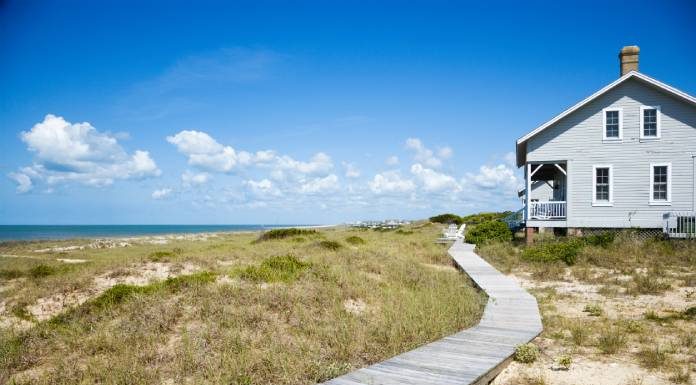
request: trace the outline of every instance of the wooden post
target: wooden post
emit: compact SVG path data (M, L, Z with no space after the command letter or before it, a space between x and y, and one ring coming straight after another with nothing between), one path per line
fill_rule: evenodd
M533 243L534 235L534 228L532 227L526 227L525 230L525 240L527 245L531 245Z

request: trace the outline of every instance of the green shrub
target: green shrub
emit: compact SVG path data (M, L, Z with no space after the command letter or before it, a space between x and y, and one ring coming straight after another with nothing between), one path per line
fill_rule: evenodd
M573 265L576 261L578 255L582 248L582 242L576 239L574 239L564 242L553 242L539 243L526 248L522 252L522 259L527 261L544 262L548 262L560 260L564 262L568 265Z
M616 237L616 233L610 231L603 233L584 237L584 241L588 244L601 247L606 248L611 245L614 241Z
M265 259L260 266L250 266L242 270L239 275L244 279L259 282L291 282L297 279L303 271L311 267L311 263L304 262L291 255L284 256L276 256Z
M628 294L659 294L671 289L671 285L667 282L663 280L647 274L640 274L638 273L633 275L632 283L629 287L627 291Z
M410 235L414 233L412 230L408 230L398 229L394 232L397 234L406 235Z
M587 313L591 316L598 317L602 315L603 311L602 307L598 304L587 304L582 311Z
M461 218L463 222L469 225L475 225L487 222L494 221L499 221L512 213L508 211L504 212L486 212L468 215Z
M499 221L489 221L491 222L486 222L473 226L466 231L466 241L478 245L496 241L508 241L512 240L513 235L507 224Z
M319 234L315 229L289 228L285 228L283 229L275 229L265 232L259 237L258 241L276 240L290 237L301 236L309 236Z
M524 363L533 363L539 358L540 352L538 347L532 343L528 343L526 344L518 345L515 349L514 355L514 359L519 362Z
M362 238L358 236L351 236L346 238L346 242L353 245L361 245L366 243L366 241Z
M434 223L451 224L455 224L459 226L460 225L464 223L462 218L456 214L446 213L447 214L442 214L435 216L429 218L429 221Z
M40 278L55 274L58 271L55 267L47 265L41 264L30 269L29 272L30 276L34 278Z
M11 312L14 316L23 320L31 321L35 319L34 318L32 314L27 310L26 305L26 304L21 303L15 305L11 308Z
M696 317L696 306L693 306L688 308L683 312L684 318L691 319L695 319Z
M156 288L154 285L141 286L122 284L118 284L106 290L106 291L91 301L91 305L95 306L95 307L104 309L119 304L136 295L141 294L145 294L153 292Z
M204 271L202 272L174 277L167 278L164 282L164 286L173 291L178 291L185 288L189 288L203 285L209 283L214 282L216 278L216 273Z
M22 271L15 269L0 269L0 278L10 280L8 279L13 279L21 277L24 275Z
M152 261L156 262L163 261L167 261L169 258L174 256L174 253L169 251L154 251L149 254L149 259Z
M340 249L344 246L342 244L336 241L330 240L323 240L318 243L320 247L324 248L325 249L335 251Z
M557 363L561 366L566 370L569 370L571 365L572 365L572 357L569 355L562 355L557 359Z
M639 351L637 355L641 365L646 368L651 369L656 369L665 366L669 359L667 352L659 346L656 346L652 348L645 348Z
M614 354L618 352L627 345L627 339L625 333L621 330L617 328L604 328L601 333L598 339L598 347L602 353L607 354Z

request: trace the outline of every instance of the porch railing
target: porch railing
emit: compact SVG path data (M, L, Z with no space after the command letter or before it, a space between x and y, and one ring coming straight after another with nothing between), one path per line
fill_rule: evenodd
M529 213L529 218L532 219L546 220L557 219L564 219L566 216L566 201L550 201L546 202L530 202Z
M673 238L685 238L696 239L696 212L669 212L664 215L665 220L663 230L668 237Z

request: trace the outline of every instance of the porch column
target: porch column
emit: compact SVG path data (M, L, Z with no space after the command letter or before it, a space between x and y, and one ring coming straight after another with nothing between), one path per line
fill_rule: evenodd
M531 164L527 162L525 169L525 182L526 186L525 191L525 221L528 221L530 218L530 206L531 184Z

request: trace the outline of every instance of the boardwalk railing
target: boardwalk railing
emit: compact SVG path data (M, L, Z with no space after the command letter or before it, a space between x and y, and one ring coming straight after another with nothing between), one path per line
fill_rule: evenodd
M478 325L381 362L355 371L326 382L327 385L472 385L487 384L509 361L517 345L529 342L543 330L536 299L520 287L515 280L502 274L474 253L474 246L463 242L460 238L449 248L449 253L459 268L469 275L476 285L487 293L489 298L481 320Z
M665 220L663 230L668 237L673 238L687 238L696 239L696 212L669 212L664 215Z

